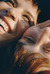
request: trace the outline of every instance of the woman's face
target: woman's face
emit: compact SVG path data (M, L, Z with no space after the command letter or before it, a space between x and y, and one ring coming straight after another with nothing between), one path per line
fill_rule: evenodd
M20 39L18 44L20 44L16 46L20 46L22 51L23 49L24 51L23 55L24 54L28 53L26 54L32 54L36 53L40 54L39 57L37 56L39 55L35 55L33 58L41 58L42 55L44 57L42 58L47 58L48 61L49 59L48 63L45 63L45 60L44 62L45 66L44 64L42 69L42 65L41 67L40 65L41 69L38 67L39 69L38 68L36 72L40 71L41 70L41 71L44 70L50 70L50 65L49 67L50 63L50 20L43 23L38 24L40 25L29 27L31 28L27 29L22 38ZM18 48L18 50L19 50L19 49ZM29 59L28 58L28 60L29 60ZM47 66L46 67L46 65L47 65Z
M26 29L30 26L31 26L32 22L34 26L34 24L36 24L37 16L36 12L37 14L37 10L35 7L33 11L33 7L32 9L31 6L30 6L29 10L28 7L25 6L25 7L20 6L15 8L10 6L6 3L4 2L0 2L0 34L4 34L6 33L10 34L8 33L15 35L19 36L18 35L20 36L25 30ZM29 5L28 4L28 6L29 6Z
M29 54L29 52L32 53L36 53L34 52L40 53L44 56L50 58L50 20L43 23L38 24L40 25L29 27L31 28L27 29L23 36L19 41L19 43L22 43L23 44L23 48L27 50L25 51L28 51Z

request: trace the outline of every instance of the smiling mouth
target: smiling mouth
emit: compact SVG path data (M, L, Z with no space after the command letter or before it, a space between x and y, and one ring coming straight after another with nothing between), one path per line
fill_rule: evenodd
M43 51L47 52L46 53L50 54L50 42L48 43L47 44L43 46Z
M9 27L7 23L1 18L0 19L0 34L7 32L8 34L9 30Z

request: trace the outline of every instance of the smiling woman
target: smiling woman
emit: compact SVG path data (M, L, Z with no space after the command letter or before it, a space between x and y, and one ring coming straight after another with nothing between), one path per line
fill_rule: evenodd
M20 39L27 28L28 28L33 25L36 25L37 21L38 13L38 7L34 4L32 4L31 0L29 1L27 0L27 2L24 0L11 0L13 1L5 2L1 1L0 4L0 59L1 57L0 66L0 70L1 68L0 74L11 74L12 72L11 68L12 69L14 69L14 65L13 58L14 60L13 56L15 49L16 51L16 46L18 39ZM17 3L16 5L14 4ZM23 5L22 3L23 1Z
M39 24L37 26L36 23L37 25L37 21L38 13L39 13L37 5L36 5L31 1L33 0L11 0L11 1L9 0L9 2L0 2L0 74L49 74L50 72L50 20L47 21Z
M38 16L38 7L35 4L32 4L31 0L26 2L25 0L22 0L20 1L20 0L16 0L17 4L16 4L17 6L15 7L15 6L13 6L13 3L12 4L8 2L5 3L5 2L0 2L0 40L1 40L1 38L5 41L7 41L8 42L10 40L11 41L11 40L14 40L14 38L19 39L27 28L29 27L36 24L37 23L37 16ZM12 1L13 2L15 3L15 1ZM8 35L8 38L7 38L7 35ZM3 39L3 37L6 37ZM5 44L7 44L6 42ZM23 1L23 4L22 4ZM6 35L6 34L8 34ZM11 2L11 1L10 1ZM33 5L33 6L32 5ZM29 7L28 7L29 6ZM7 39L6 39L7 38ZM5 40L4 39L5 39Z
M18 67L20 71L17 71L18 74L22 73L20 74L24 73L22 74L50 74L50 20L45 22L44 22L37 25L38 26L33 26L27 29L20 40L19 39L18 43L16 47L16 50L14 54L15 59L15 63L16 67ZM16 70L18 70L17 68Z

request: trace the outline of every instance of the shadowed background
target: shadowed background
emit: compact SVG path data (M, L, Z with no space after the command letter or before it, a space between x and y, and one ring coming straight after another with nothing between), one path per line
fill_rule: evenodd
M50 19L50 0L37 0L38 4L38 8L39 7L41 11L39 15L39 22L42 22Z

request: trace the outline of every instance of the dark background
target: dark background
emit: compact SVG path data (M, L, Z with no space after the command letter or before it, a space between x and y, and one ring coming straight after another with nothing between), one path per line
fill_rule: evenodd
M40 10L41 11L39 15L38 20L39 24L41 22L43 22L50 19L50 0L33 0L33 1L38 3L38 6ZM0 0L1 1L10 1L8 0Z
M39 22L43 22L50 19L50 0L37 0L38 4L38 8L39 7L41 11L39 15Z

